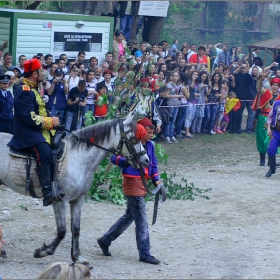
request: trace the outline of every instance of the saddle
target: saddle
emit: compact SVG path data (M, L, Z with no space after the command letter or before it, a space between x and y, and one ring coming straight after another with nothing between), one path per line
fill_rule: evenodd
M35 173L35 169L36 164L31 154L24 151L18 150L10 146L8 148L8 152L13 158L11 162L10 168L11 170L11 174L14 174L13 179L14 183L20 186L23 178L24 177L21 173L22 164L25 162L25 194L30 194L34 198L39 198L35 192L34 188L40 185L37 174ZM58 180L57 176L57 172L60 172L62 167L62 163L65 157L66 153L66 147L65 142L61 140L66 136L66 133L62 131L57 131L57 132L52 140L51 146L52 150L52 161L53 159L52 168L53 166L52 173L52 181L57 182ZM32 165L35 167L31 169Z

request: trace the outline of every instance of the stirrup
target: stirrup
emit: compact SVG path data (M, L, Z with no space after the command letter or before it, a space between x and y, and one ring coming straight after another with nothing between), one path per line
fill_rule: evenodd
M52 191L53 197L53 201L60 202L61 202L63 198L65 195L65 193L59 189L59 187L57 181L52 181L51 184Z

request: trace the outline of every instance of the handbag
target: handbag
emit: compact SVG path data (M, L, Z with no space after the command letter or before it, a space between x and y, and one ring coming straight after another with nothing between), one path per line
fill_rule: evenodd
M168 106L179 106L180 104L179 98L168 98L167 103ZM171 85L174 89L177 96L177 94L176 90L172 83L171 82Z

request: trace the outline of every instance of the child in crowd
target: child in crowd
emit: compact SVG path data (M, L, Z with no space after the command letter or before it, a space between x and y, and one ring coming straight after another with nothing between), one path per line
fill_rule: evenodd
M107 113L108 107L108 98L106 94L107 88L105 84L101 82L99 83L97 83L96 88L98 94L97 94L95 110L94 116L97 121L105 118Z
M160 88L165 86L165 78L166 72L162 70L158 73L156 80L155 78L151 83L151 88L152 92L157 92Z
M95 106L95 99L97 94L96 89L96 84L97 83L93 82L95 75L94 70L91 69L87 71L86 82L86 89L88 90L87 103L84 110L86 114L88 111L92 111L92 112L94 116Z
M172 112L169 107L165 107L163 106L168 106L168 100L170 91L166 86L159 88L158 93L158 97L156 100L156 105L158 109L162 123L163 131L165 131L165 127L168 126L172 117ZM166 143L171 143L171 141L170 141Z
M165 142L168 143L178 143L178 142L174 136L174 132L176 119L178 112L178 107L180 104L179 98L184 98L183 94L179 94L179 87L178 83L179 77L179 73L174 71L171 76L171 81L165 86L170 89L170 93L169 97L167 101L168 106L170 106L169 109L172 113L172 118L170 118L170 122L165 126L164 131Z
M197 97L197 101L195 114L192 122L191 129L191 134L195 133L199 135L203 134L205 129L205 123L209 119L205 118L202 128L202 123L203 119L205 116L204 112L205 110L205 98L210 92L208 75L207 71L201 71L198 76L199 92L200 96Z
M186 136L188 138L192 138L195 136L194 135L190 133L190 128L195 115L196 109L197 98L200 97L198 79L197 80L198 74L198 72L194 71L191 76L191 80L189 82L189 96L187 105L188 105L186 110L185 125L184 124Z
M223 79L222 82L222 86L219 106L216 119L215 125L213 130L218 134L222 134L224 133L221 129L221 122L224 116L225 106L226 98L228 95L228 91L229 87L228 85L228 81L227 79Z
M241 104L240 103L239 99L236 98L236 93L232 91L228 93L228 97L226 97L224 112L223 118L221 124L221 130L224 134L226 132L227 128L228 125L230 121L230 117L229 115L232 110L234 111L234 113L239 109Z

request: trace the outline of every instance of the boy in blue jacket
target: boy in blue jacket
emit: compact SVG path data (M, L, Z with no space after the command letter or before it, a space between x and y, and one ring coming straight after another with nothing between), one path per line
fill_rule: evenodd
M145 202L145 196L147 193L141 179L141 176L139 170L127 165L127 159L120 156L113 155L111 159L112 163L122 168L123 182L123 191L127 200L127 208L125 214L100 238L97 241L105 256L111 256L109 249L111 242L118 238L131 224L134 220L136 227L136 240L139 253L139 261L152 264L159 264L161 261L153 257L150 252L150 244L148 226L148 221ZM142 171L144 171L145 179L151 178L155 186L160 184L157 166L157 159L156 159L154 147L151 141L155 127L154 126L149 119L145 118L137 122L146 129L146 135L144 135L139 139L142 143L147 152L150 162L149 166Z

